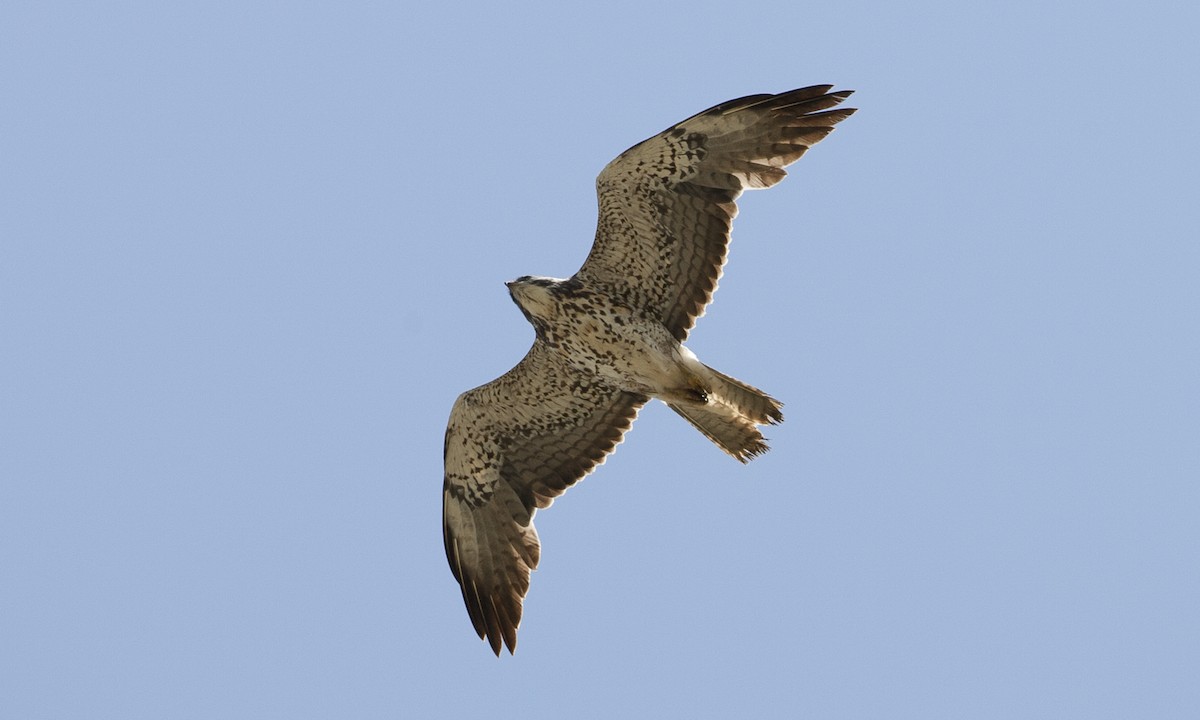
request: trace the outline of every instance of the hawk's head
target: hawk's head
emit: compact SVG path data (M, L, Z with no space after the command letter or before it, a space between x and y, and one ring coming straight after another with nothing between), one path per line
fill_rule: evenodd
M541 322L551 321L557 313L558 305L554 291L561 281L553 278L533 276L522 276L513 281L506 283L511 297L535 328L539 328Z

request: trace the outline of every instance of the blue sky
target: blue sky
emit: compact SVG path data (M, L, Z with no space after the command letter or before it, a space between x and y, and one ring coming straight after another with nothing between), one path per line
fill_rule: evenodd
M388 3L5 3L0 25L0 716L16 718L79 718L556 717L1194 718L1200 657L1200 342L1198 12L1191 3L918 3L643 3L408 6ZM732 97L817 83L855 89L858 111L772 190L744 195L723 285L689 344L705 362L763 388L788 404L769 454L743 468L660 405L648 407L610 462L537 517L544 548L515 656L496 659L474 635L443 555L440 524L442 431L455 395L505 372L525 353L533 334L501 284L521 274L570 275L584 259L594 230L594 176L617 152L699 110Z

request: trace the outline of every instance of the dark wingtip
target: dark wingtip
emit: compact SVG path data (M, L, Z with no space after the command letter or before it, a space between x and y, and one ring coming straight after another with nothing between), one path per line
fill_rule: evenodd
M499 633L485 633L480 635L481 639L486 641L489 645L496 657L500 657L503 649L507 648L510 655L515 655L516 641L515 633L510 637L506 636L502 638Z

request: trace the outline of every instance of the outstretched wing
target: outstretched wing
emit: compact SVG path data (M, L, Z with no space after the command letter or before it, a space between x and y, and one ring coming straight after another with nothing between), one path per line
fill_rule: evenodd
M853 113L853 109L833 109L853 91L829 92L831 85L818 85L775 95L763 94L736 99L710 108L627 150L611 162L598 176L599 221L593 249L576 276L593 286L602 287L658 317L681 342L712 298L726 257L732 220L737 212L735 201L743 190L770 187L785 177L784 167L799 159L806 150L831 132L835 124Z
M449 564L460 587L470 617L479 637L486 638L498 656L502 641L513 652L531 572L537 565L541 548L532 521L536 509L548 507L556 497L595 468L620 442L648 397L611 388L573 370L546 350L539 339L520 363L502 377L462 394L453 407L445 437L444 540Z

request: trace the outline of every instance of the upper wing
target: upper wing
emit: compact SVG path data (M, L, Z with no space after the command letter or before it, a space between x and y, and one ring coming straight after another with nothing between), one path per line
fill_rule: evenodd
M743 190L770 187L787 175L782 168L800 158L807 149L833 131L833 125L854 113L853 109L831 110L853 91L829 92L831 85L818 85L775 95L763 94L736 99L710 108L627 150L611 162L598 177L599 218L595 243L577 277L627 298L660 319L679 341L683 340L712 297L725 260L736 199Z
M648 397L614 389L576 372L544 350L540 339L518 365L496 380L460 395L452 410L445 438L444 535L446 554L476 630L499 655L502 639L512 653L531 572L537 565L541 548L532 521L536 508L543 508L604 460L620 441Z

